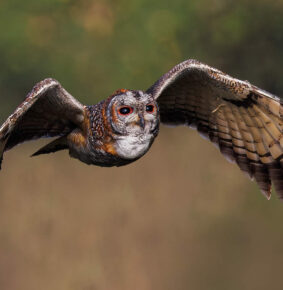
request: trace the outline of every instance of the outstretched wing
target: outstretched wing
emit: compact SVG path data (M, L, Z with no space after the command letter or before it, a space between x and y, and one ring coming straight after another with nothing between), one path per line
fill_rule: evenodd
M279 197L283 199L283 104L279 98L264 91L252 85L248 82L235 79L220 71L194 60L188 60L177 65L157 81L147 92L153 95L160 107L161 122L172 125L187 125L196 129L204 136L217 145L222 153L231 161L236 162L241 169L257 182L262 192L270 199L272 182Z
M3 153L18 144L26 141L43 137L48 137L61 136L67 134L76 127L80 127L84 119L84 106L73 97L62 87L58 81L49 78L40 82L35 85L22 104L20 104L13 114L7 119L0 129L0 167Z

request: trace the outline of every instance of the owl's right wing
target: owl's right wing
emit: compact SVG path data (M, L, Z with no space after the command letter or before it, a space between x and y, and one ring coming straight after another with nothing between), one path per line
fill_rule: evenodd
M147 92L154 97L159 105L161 122L172 125L187 125L196 129L203 135L212 141L229 160L237 163L240 168L256 181L263 193L269 198L271 193L271 184L272 182L279 197L283 200L283 103L279 98L264 91L252 85L248 82L236 79L214 68L194 60L188 60L177 65L159 79Z
M17 108L14 113L9 116L0 129L0 168L3 157L3 153L20 143L30 140L46 137L62 136L67 134L77 127L81 127L84 120L84 106L73 97L62 87L58 81L49 78L37 83L21 104Z

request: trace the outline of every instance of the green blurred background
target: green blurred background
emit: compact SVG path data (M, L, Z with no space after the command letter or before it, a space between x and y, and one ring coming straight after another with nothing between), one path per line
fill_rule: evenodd
M64 152L32 159L27 157L45 142L26 143L6 154L0 177L0 289L7 290L113 290L137 290L272 289L283 289L282 271L283 257L283 206L274 193L270 202L261 195L256 185L248 180L236 167L225 161L217 150L195 132L186 128L162 128L160 135L148 154L134 164L121 168L102 168L85 165L72 159ZM85 104L93 104L109 95L118 88L145 89L177 63L189 58L196 58L241 79L245 79L281 97L283 92L282 72L283 62L283 0L277 0L225 0L127 0L80 0L0 0L0 122L4 121L36 82L47 77L57 78L65 88Z

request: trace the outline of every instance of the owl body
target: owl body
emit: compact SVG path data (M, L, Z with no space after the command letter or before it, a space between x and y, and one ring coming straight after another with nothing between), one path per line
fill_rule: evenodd
M84 163L107 167L126 165L142 157L149 149L158 133L159 125L158 106L150 96L141 91L120 90L105 100L93 106L85 106L85 120L83 130L79 129L75 129L67 136L67 140L70 156L78 159ZM147 113L145 109L148 104L154 107L152 112Z

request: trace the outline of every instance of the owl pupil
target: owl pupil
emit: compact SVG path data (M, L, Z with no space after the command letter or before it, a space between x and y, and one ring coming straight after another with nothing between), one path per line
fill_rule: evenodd
M146 111L149 112L153 112L154 110L154 106L152 105L147 105L146 107Z
M132 112L132 108L130 107L123 107L119 109L119 113L123 115L126 115Z

